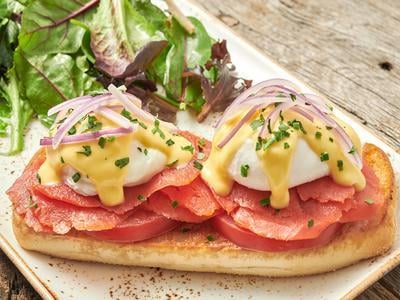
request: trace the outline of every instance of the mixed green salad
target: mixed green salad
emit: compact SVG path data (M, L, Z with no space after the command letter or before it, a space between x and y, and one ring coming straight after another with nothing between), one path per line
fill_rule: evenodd
M100 93L110 84L126 86L128 91L143 100L144 108L164 120L173 121L177 110L192 109L200 122L212 111L222 111L240 93L252 83L237 77L226 46L226 41L217 41L210 36L202 23L196 18L183 16L172 1L166 0L169 10L163 10L152 4L150 0L0 0L0 137L10 139L10 147L4 154L8 155L17 153L23 149L23 138L24 130L33 116L37 116L44 125L51 126L53 118L47 116L47 111L56 104L78 96Z

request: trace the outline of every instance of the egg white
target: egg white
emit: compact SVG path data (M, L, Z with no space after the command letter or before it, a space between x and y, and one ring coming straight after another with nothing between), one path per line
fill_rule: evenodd
M124 186L134 186L142 184L150 180L154 176L162 171L166 168L167 156L159 150L151 148L147 148L134 139L130 147L129 160L129 164L125 167L129 169L125 178ZM93 196L98 194L95 187L89 178L85 176L81 176L80 180L76 182L73 181L72 176L77 172L73 167L66 165L63 169L63 179L65 184L67 185L79 194L86 196ZM145 149L147 149L147 153L145 154Z
M262 167L259 159L255 150L255 142L249 138L244 142L235 155L228 169L230 176L238 183L252 189L263 191L270 191L270 185ZM294 153L290 173L289 184L289 188L297 186L304 183L309 182L328 175L329 173L329 167L325 162L321 162L320 158L315 154L304 139L299 138ZM241 175L241 165L248 165L249 167L247 178Z

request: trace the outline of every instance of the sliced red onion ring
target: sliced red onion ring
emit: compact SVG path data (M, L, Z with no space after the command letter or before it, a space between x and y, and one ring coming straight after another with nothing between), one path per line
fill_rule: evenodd
M320 97L316 95L312 94L303 94L303 95L307 100L309 102L316 105L325 113L329 113L331 112L326 102Z
M56 113L61 111L71 109L69 108L74 108L86 102L91 100L93 97L89 95L85 95L87 96L83 96L72 99L61 103L49 109L47 115L50 116Z
M361 169L363 164L362 161L361 157L357 151L355 151L354 155L349 153L353 146L353 142L349 136L343 129L338 123L335 129L334 127L334 131L336 135L340 138L340 141L344 147L344 150L347 156L352 160L353 160Z
M136 129L136 125L135 127L125 128L114 128L106 129L95 132L91 132L73 135L66 136L62 139L61 143L75 143L94 140L100 137L109 136L118 136L128 134L132 132ZM54 138L50 137L45 137L40 140L40 145L45 146L49 146L53 145Z
M139 107L133 103L132 102L128 97L112 84L108 85L108 89L116 99L120 101L126 108L128 110L134 114L134 115L143 120L153 122L155 118L155 117L150 114L146 113ZM139 99L132 95L132 97L136 98L141 103Z
M223 148L232 138L239 130L251 117L257 110L261 108L261 106L255 106L251 108L246 114L235 126L231 131L218 145L219 148Z
M57 131L53 139L53 149L56 149L59 145L64 136L66 135L70 128L76 124L79 120L92 111L98 108L103 102L111 100L111 96L105 95L107 96L101 95L95 97L91 100L89 104L87 103L84 104L75 109L68 117L60 126Z
M235 99L232 103L226 110L222 117L226 115L231 115L231 109L235 108L235 106L239 104L244 100L248 98L253 95L256 96L269 95L272 91L273 93L275 88L286 85L291 87L294 89L299 89L296 85L291 82L284 79L270 79L272 80L267 80L259 83L251 87L244 92ZM216 128L220 127L221 123L221 119L213 126Z
M229 114L224 114L218 122L218 128L227 120L231 118L237 111L242 110L248 107L262 105L260 106L266 107L272 104L276 103L280 103L289 101L289 98L285 97L285 98L281 97L271 96L257 96L255 97L251 97L243 101L241 105L238 105L229 112Z
M115 123L120 126L124 128L128 128L132 127L132 123L126 118L124 117L120 114L107 107L100 107L95 111L98 113L102 115Z
M281 79L272 79L257 84L247 90L234 100L219 120L215 126L218 128L233 116L239 111L250 107L250 109L240 121L217 146L221 148L228 143L239 130L251 117L258 109L265 108L275 103L282 103L269 114L264 124L260 130L260 136L265 137L268 123L272 124L276 122L280 112L292 109L312 122L317 118L321 120L326 126L330 126L338 137L342 146L347 153L350 151L353 145L352 140L339 124L331 117L329 107L321 97L310 94L302 94L298 92L299 88L291 82ZM362 162L361 157L357 151L354 155L348 154L351 159L360 167L362 167ZM279 98L275 93L280 93Z
M314 117L312 115L305 111L299 108L295 107L294 107L291 109L304 117L309 120L313 122L314 121Z
M283 113L294 106L295 106L295 103L292 101L288 102L283 103L277 107L272 111L271 112L267 118L261 130L259 136L264 139L267 133L267 124L271 124L271 126L275 123L281 113Z

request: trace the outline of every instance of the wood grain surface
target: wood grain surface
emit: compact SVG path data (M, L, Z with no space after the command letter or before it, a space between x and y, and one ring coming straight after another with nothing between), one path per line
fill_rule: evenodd
M399 152L400 144L400 1L396 0L376 1L372 0L248 0L244 1L236 0L217 1L213 0L199 0L198 4L222 21L308 84L325 95L336 104L353 115ZM39 297L3 253L0 252L0 299L34 299ZM398 267L368 289L358 298L363 299L400 299L400 267Z

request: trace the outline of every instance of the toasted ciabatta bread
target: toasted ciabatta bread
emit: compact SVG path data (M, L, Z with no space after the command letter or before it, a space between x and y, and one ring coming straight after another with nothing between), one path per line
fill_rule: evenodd
M366 144L363 149L364 160L375 172L379 178L382 191L386 200L383 210L372 221L346 224L332 242L322 247L304 250L295 250L284 252L259 252L244 250L235 245L216 233L209 224L194 225L190 232L184 233L179 228L163 235L146 241L129 244L120 244L96 240L76 231L63 235L36 233L30 228L26 226L22 218L15 214L13 220L13 228L18 241L23 248L48 254L53 256L77 260L136 266L147 266L178 270L271 276L295 276L320 273L334 270L357 262L363 259L383 254L392 246L394 240L395 226L396 194L392 167L385 153L374 145ZM216 240L209 243L205 237L212 234Z

